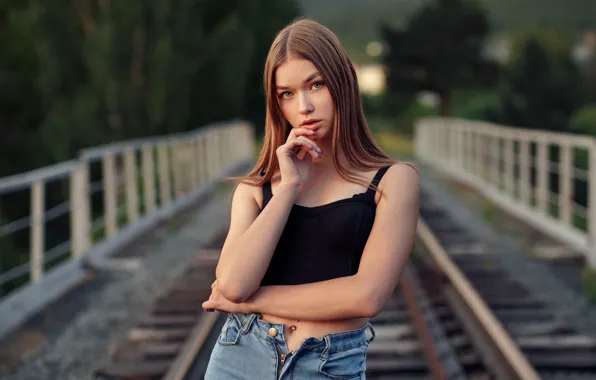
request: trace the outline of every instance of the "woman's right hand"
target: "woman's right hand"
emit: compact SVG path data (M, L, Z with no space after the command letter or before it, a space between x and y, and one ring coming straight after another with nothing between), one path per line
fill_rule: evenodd
M312 164L312 159L322 157L322 152L316 143L316 132L302 127L291 129L285 144L278 147L276 151L280 170L281 180L280 184L289 184L301 188L309 177ZM306 153L302 159L298 158L297 154L302 148Z

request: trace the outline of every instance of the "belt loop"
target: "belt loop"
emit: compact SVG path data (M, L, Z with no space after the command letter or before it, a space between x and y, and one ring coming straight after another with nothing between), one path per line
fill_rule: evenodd
M246 318L242 318L244 319L244 323L240 331L243 335L247 333L255 319L256 319L257 315L253 313L254 314L246 315L242 315Z
M324 336L325 344L326 345L321 355L321 359L324 361L328 359L329 353L331 348L331 344L329 334L327 334Z
M373 327L369 322L367 325L367 326L371 333L371 337L370 338L366 338L367 343L371 344L370 343L375 340L376 336L376 334Z

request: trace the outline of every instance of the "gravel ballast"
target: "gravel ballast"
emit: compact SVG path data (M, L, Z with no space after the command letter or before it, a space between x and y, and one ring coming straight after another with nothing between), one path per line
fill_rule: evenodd
M485 243L490 251L502 267L512 278L520 283L540 301L544 304L546 308L563 321L574 327L577 331L589 335L596 336L596 306L589 303L581 290L577 285L573 286L569 279L563 278L564 273L556 269L557 264L552 262L533 259L514 238L497 230L476 211L470 208L464 200L453 194L441 180L441 175L429 170L421 170L421 185L424 191L430 195L436 205L446 211L463 227L474 236Z
M169 221L151 232L150 236L144 237L137 243L131 245L124 254L126 260L139 260L141 264L138 269L121 271L107 270L100 271L89 281L68 294L45 312L28 323L24 328L41 330L45 340L42 347L33 355L14 366L0 378L7 380L77 380L92 379L94 371L109 361L109 354L139 320L147 315L154 299L167 290L191 259L201 254L202 247L228 227L229 219L228 191L221 191L210 197L199 207L181 216L183 220L176 229Z

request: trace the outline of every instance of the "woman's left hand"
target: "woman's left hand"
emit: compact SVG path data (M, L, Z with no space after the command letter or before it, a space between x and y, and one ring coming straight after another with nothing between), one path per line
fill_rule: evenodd
M216 310L224 312L233 313L248 313L247 305L243 303L234 303L225 298L218 289L216 280L211 286L212 292L208 300L202 304L202 308L207 312L212 312Z

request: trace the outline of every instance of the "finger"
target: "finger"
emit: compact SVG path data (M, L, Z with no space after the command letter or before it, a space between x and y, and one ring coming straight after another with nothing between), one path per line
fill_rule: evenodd
M317 133L315 130L310 130L306 128L302 127L298 127L296 128L292 128L289 135L288 139L292 138L296 138L300 136L305 136L311 139L316 137Z
M315 157L315 156L319 158L321 157L323 153L321 149L318 146L315 141L310 140L307 138L303 136L301 136L297 138L297 139L305 142L309 144L308 147L309 145L310 150L316 153L317 154L312 156Z
M288 141L285 145L285 150L294 152L294 154L297 154L299 149L301 148L308 152L313 158L320 158L320 153L315 149L316 145L311 141L307 139L302 137L303 138L299 138L292 140Z
M306 150L300 149L296 156L297 158L301 160L306 156L307 152Z

